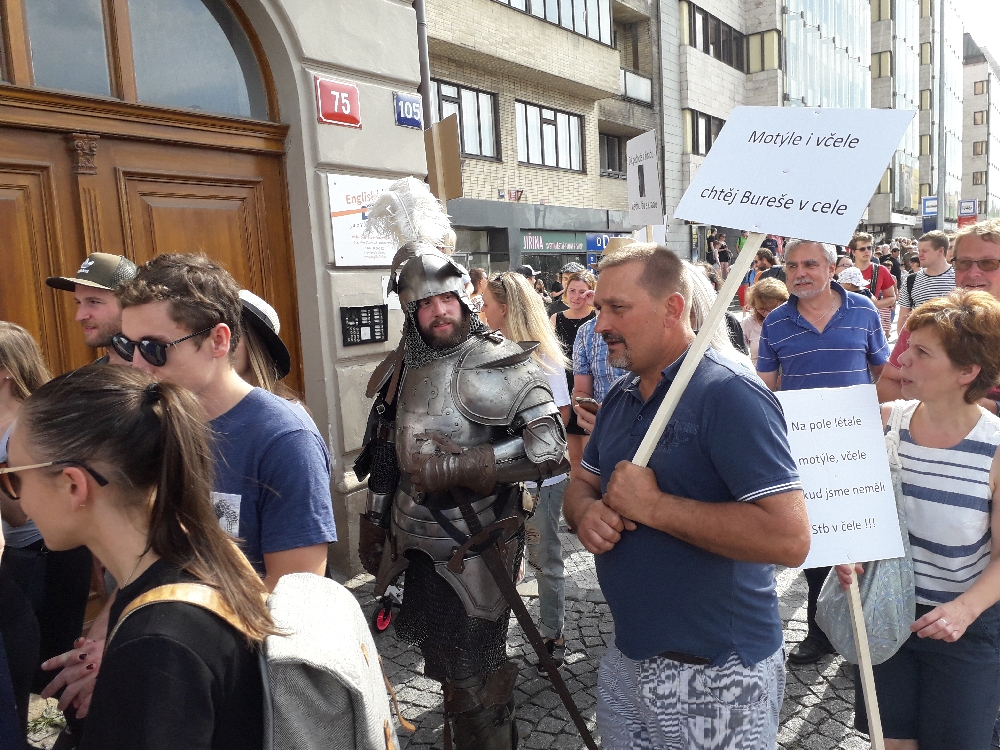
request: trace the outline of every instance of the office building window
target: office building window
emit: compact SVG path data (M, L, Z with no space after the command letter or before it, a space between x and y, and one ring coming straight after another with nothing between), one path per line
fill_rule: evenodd
M510 7L610 46L613 45L611 0L494 0Z
M920 13L921 17L931 17L932 13L932 0L921 0L920 5Z
M977 213L981 215L986 215L986 201L977 201Z
M920 197L928 197L931 193L931 187L930 183L920 183Z
M769 70L781 69L781 58L780 51L781 39L779 30L771 30L747 36L747 72L754 73Z
M974 82L974 95L981 95L986 93L987 84L987 80L983 80Z
M977 141L973 143L973 155L979 156L986 154L986 141Z
M892 53L888 51L871 54L871 74L873 79L888 77L892 77Z
M720 133L725 121L694 110L686 109L682 110L685 130L684 135L684 152L697 155L706 155Z
M920 135L920 155L924 156L931 154L931 135Z
M682 43L692 46L705 53L738 70L745 73L745 38L743 34L687 0L681 0L680 4L682 33L681 37Z
M873 21L891 20L892 16L892 4L891 0L871 0L871 16Z
M439 81L432 81L431 89L434 111L438 122L454 114L458 115L462 151L463 155L491 158L498 158L496 107L496 95Z
M986 184L986 171L980 171L978 172L973 172L972 179L973 177L972 184L978 186Z
M920 65L928 65L932 64L932 48L930 42L925 42L920 45Z
M576 115L522 102L516 102L518 161L522 163L540 165L575 171L583 171L582 152L582 118Z
M600 134L600 171L602 176L624 177L625 173L624 141L619 136Z
M974 125L981 125L985 124L986 118L986 111L975 111L973 117Z
M932 91L929 89L925 89L920 91L920 109L925 111L931 109L931 99Z
M876 193L881 194L887 194L892 193L892 171L889 167L884 173L879 183Z

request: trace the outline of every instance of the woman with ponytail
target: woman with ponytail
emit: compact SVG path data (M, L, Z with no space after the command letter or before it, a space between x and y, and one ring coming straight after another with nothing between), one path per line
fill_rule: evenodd
M219 524L210 501L211 459L201 408L193 395L178 386L155 382L149 375L131 368L89 366L62 376L39 388L23 405L8 440L9 466L0 471L0 487L37 525L49 549L62 550L86 544L121 584L110 615L108 642L79 748L83 750L252 749L263 747L263 688L257 653L260 642L275 629L264 604L265 587ZM214 587L240 624L239 630L208 610L178 601L137 609L114 630L124 609L142 594L161 585L190 581Z

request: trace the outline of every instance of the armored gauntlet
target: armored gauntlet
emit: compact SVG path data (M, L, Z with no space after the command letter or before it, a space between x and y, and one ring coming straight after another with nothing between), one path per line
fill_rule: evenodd
M438 492L457 487L465 487L483 495L490 495L496 482L496 466L493 448L491 444L484 444L463 451L457 454L439 454L420 459L421 463L411 480L422 492Z

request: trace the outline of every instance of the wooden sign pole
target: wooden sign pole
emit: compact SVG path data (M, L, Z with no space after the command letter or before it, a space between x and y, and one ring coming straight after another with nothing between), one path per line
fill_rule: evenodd
M748 238L743 251L737 259L712 308L690 348L686 357L657 412L638 449L632 463L641 466L646 466L651 455L703 355L707 350L714 332L723 321L724 316L743 278L747 273L766 235L759 233L751 233Z
M867 634L857 577L852 565L852 577L848 597L852 626L858 658L865 704L867 713L870 739L873 750L885 750L882 728Z

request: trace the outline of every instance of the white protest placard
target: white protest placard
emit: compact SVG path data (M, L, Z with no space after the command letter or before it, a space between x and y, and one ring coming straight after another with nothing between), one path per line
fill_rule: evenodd
M328 174L330 212L333 237L335 262L339 266L389 266L397 249L392 238L364 237L367 207L389 188L394 180L346 175Z
M848 109L780 107L736 107L731 114L673 214L675 218L843 245L847 244L916 111L892 109Z
M783 406L791 452L802 480L811 530L811 547L802 568L808 568L902 557L903 549L875 385L859 385L851 387L784 391L775 394Z
M629 221L632 226L656 225L662 223L663 219L655 131L649 131L627 141L626 147L627 165L627 182L629 206Z

